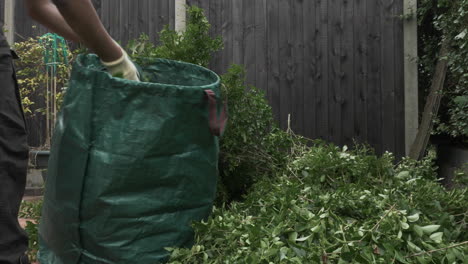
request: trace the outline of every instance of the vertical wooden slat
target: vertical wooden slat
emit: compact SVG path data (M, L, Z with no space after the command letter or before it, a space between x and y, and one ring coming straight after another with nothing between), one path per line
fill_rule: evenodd
M139 21L138 21L140 17L139 14L139 6L142 1L143 0L130 0L128 8L128 35L126 45L129 40L134 39L139 35Z
M122 0L121 3L120 8L119 27L120 31L120 35L119 39L122 45L124 45L128 42L130 29L130 13L129 15L130 7L130 1L134 2L131 0Z
M109 33L110 31L110 19L109 4L109 0L102 0L101 3L101 20L104 26Z
M391 151L395 149L395 111L394 107L395 95L395 69L394 65L395 61L395 54L393 53L395 44L394 41L393 27L394 27L393 19L395 19L393 15L393 6L396 2L393 0L383 0L381 5L382 15L381 19L382 23L381 25L382 39L382 63L381 61L382 69L381 81L382 103L382 128L381 139L382 151Z
M168 18L170 20L166 23L169 24L170 29L175 30L175 1L173 0L165 0L168 1L169 10L169 14Z
M137 20L137 24L138 26L136 30L135 37L138 37L143 33L148 35L149 31L149 15L148 11L149 7L149 0L140 0L138 1Z
M395 134L394 136L396 139L395 153L396 157L401 157L405 156L406 152L405 145L405 116L404 85L404 48L403 41L404 43L403 32L403 19L397 19L403 15L403 1L398 1L394 6L394 24L395 44L393 52L395 57L395 63L394 67L395 75L395 116L396 114L395 123Z
M368 130L367 142L372 146L374 146L377 153L381 153L382 148L381 143L382 115L381 100L382 102L381 93L381 44L382 46L381 37L381 12L380 1L367 1L367 22L369 27L368 30L368 44L369 50L367 88L368 98L367 108L368 118Z
M256 73L257 69L256 66L255 37L255 2L250 0L243 0L243 15L240 17L243 21L243 27L242 29L244 38L242 48L244 55L243 61L245 65L247 76L246 74L248 84L256 85Z
M329 62L328 53L329 40L328 27L329 22L328 13L329 0L317 0L318 15L316 20L318 25L317 32L318 41L319 45L317 61L318 69L318 76L319 80L317 89L316 120L319 138L329 140L330 138L328 131L329 122L328 97L329 90L328 92L329 73L328 66Z
M160 40L159 34L164 25L161 22L161 17L164 11L163 10L163 6L161 1L155 1L156 3L154 11L154 20L153 22L154 26L153 31L154 29L155 42L158 43L159 43L159 38Z
M111 36L118 41L119 41L121 37L120 34L120 28L119 21L120 11L121 1L124 1L122 0L107 0L109 3L109 10L108 10L110 18L110 24L109 24Z
M242 5L243 7L243 0L237 0L233 2L232 10L233 38L233 63L240 64L244 64L244 56L243 44L244 36L243 27L244 21L243 10Z
M256 78L256 86L268 93L267 80L267 71L268 67L267 60L268 47L266 29L267 31L267 8L266 10L268 0L256 0L255 3L255 50Z
M291 94L292 70L293 65L292 56L291 29L291 4L290 0L279 0L279 7L280 11L279 18L279 41L280 71L280 124L281 128L286 129L288 128L288 117L292 114L291 107ZM295 116L290 118L296 118Z
M328 66L328 70L330 75L330 79L328 85L329 94L328 95L329 121L329 135L335 143L341 145L343 141L342 134L342 124L341 107L345 99L342 95L341 88L342 90L341 83L342 74L341 65L341 41L343 33L342 12L342 5L340 0L330 0L329 3L328 10L330 18L328 27L329 31L329 58L330 62Z
M5 9L4 11L5 4L5 0L0 0L0 23L4 24L2 23L4 23L4 15Z
M149 32L149 39L154 43L156 42L158 31L157 23L158 21L158 11L159 13L158 2L160 1L147 0L149 1L148 6L149 4L148 10L149 24L148 28Z
M221 15L222 19L223 17L221 30L224 43L224 48L222 52L221 73L227 70L233 62L232 58L233 50L233 32L232 9L232 0L221 0L222 6L222 10Z
M272 106L273 114L276 120L280 120L280 89L279 46L279 33L280 29L279 18L280 14L279 7L279 0L268 0L267 11L267 32L268 54L268 71L267 73L269 94L268 95L269 100Z
M160 2L161 6L160 7L159 18L158 25L159 23L158 32L160 32L164 27L164 26L168 24L169 8L169 4L167 1L161 0Z
M222 5L221 1L213 1L210 3L210 7L209 11L210 15L210 19L209 21L211 25L210 34L210 36L215 37L220 36L222 35L221 28L222 23L221 12L221 5ZM218 51L218 52L214 53L210 64L211 69L212 69L217 72L223 72L224 70L221 65L221 56L222 52Z
M353 25L354 8L353 1L343 0L341 1L342 9L342 17L341 21L343 30L343 35L341 43L341 52L340 56L341 60L341 72L340 76L341 80L341 88L343 100L341 104L341 118L343 144L350 146L353 144L354 134L354 115L353 111L354 107L354 96L355 91L354 76L354 64L353 66L354 56L353 48L354 40L354 30L357 30Z
M367 136L367 84L366 80L368 75L367 69L368 55L368 42L367 40L368 36L366 32L368 25L366 22L367 11L366 13L366 4L367 0L354 0L354 17L353 21L354 29L354 45L353 49L354 53L354 68L353 72L355 89L353 93L354 101L354 109L353 113L354 117L354 130L353 135L357 142L362 143L366 142Z
M290 40L292 41L290 45L292 49L291 51L292 63L290 67L288 79L290 79L291 85L291 126L293 130L300 134L304 134L304 81L303 77L304 67L304 37L303 33L304 29L303 20L303 12L304 4L302 0L294 0L292 3L290 16L291 20L291 26L290 30L291 34Z
M304 66L303 79L304 87L304 100L303 104L304 114L304 136L314 139L317 138L316 109L317 96L315 92L319 89L318 85L319 83L317 77L317 51L319 43L318 44L317 33L317 6L315 1L304 1L303 14L304 55Z

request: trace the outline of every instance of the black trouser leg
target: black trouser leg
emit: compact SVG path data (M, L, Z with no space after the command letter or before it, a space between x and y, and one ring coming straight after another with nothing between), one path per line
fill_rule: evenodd
M18 219L18 214L19 208L25 189L28 158L27 133L25 127L24 117L21 106L18 88L12 62L12 57L10 53L0 51L0 264L18 264L21 257L27 249L28 242L26 234L23 229L19 226Z

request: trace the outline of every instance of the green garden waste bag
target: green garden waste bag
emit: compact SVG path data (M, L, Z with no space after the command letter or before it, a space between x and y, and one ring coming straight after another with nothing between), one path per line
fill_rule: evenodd
M41 221L39 231L39 261L43 264L56 264L139 263L143 264L164 263L169 255L165 247L187 247L193 243L193 231L190 223L206 218L211 212L216 189L218 154L219 150L218 139L225 125L225 112L219 90L220 80L216 74L202 67L186 63L160 59L148 60L141 70L144 82L135 82L113 77L105 71L96 55L81 55L77 59L57 123L52 145Z

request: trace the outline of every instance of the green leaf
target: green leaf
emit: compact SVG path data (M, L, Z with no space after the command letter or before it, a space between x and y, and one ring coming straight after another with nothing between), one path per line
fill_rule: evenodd
M437 232L433 234L430 236L430 240L431 239L437 243L441 243L442 241L443 232Z
M289 250L290 249L286 247L282 247L280 250L280 261L287 258L286 255L287 257L287 253Z
M400 222L400 224L401 228L405 230L409 228L409 224L408 224L404 222Z
M421 227L421 230L426 234L431 234L436 231L440 228L440 225L429 225Z
M306 251L302 249L294 247L292 247L293 251L295 252L298 257L302 257L306 256Z
M314 227L310 230L315 233L316 233L320 232L321 228L321 225L320 224L316 224L318 225Z
M288 239L290 240L288 241L295 242L297 240L298 234L297 232L293 232L291 234L290 232Z
M409 171L403 171L399 173L396 177L396 178L401 179L405 179L409 177Z
M415 225L414 224L413 229L419 237L422 237L424 232L421 226L417 225Z
M420 248L416 245L410 241L407 241L407 243L410 249L415 252L420 252L423 250Z
M408 216L407 217L408 221L411 222L415 222L419 220L419 213L415 213L415 214Z
M311 237L313 235L308 235L310 236L301 237L296 239L297 242L301 242L305 241Z

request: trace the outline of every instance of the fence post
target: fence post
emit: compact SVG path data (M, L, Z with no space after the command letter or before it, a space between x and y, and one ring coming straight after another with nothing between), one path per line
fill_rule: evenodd
M5 36L10 44L14 44L14 39L15 33L14 35L15 29L14 25L15 5L15 0L5 0L4 13L4 27L6 31Z
M415 139L417 134L419 121L418 118L418 71L417 62L418 58L417 39L417 0L404 0L404 7L403 11L404 23L404 75L405 119L405 139L406 155L410 153L410 148Z
M175 30L180 33L184 32L186 29L186 0L175 0Z

